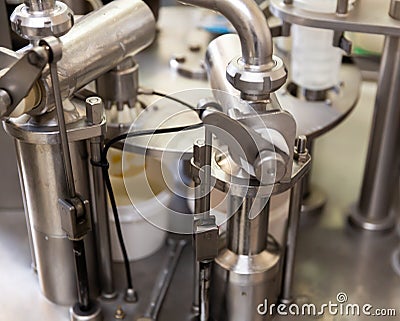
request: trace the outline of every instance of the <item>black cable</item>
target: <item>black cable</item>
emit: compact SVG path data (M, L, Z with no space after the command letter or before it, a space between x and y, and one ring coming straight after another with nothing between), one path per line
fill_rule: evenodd
M106 187L108 192L113 213L118 238L120 245L121 250L123 257L127 281L128 289L133 289L133 285L131 272L126 248L122 233L121 225L120 223L118 211L109 173L109 164L107 160L107 155L110 148L116 143L120 141L125 140L129 138L149 135L153 135L171 133L196 129L203 126L202 122L197 124L186 126L165 128L152 130L145 130L123 134L115 137L108 141L103 148L101 158L101 162L99 163L92 162L92 165L102 167L102 169Z
M198 110L197 108L184 101L169 95L160 92L154 91L150 91L148 92L142 92L139 94L148 95L153 95L162 97L173 101L183 105L197 112Z

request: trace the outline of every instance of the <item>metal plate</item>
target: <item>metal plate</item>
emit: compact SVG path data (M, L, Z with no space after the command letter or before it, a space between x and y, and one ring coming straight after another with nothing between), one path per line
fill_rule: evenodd
M357 32L398 36L400 35L400 22L390 17L388 13L389 12L390 0L358 0L354 8L347 15L323 14L300 9L292 5L286 5L283 0L271 0L270 11L276 16L287 22L295 24L326 29Z

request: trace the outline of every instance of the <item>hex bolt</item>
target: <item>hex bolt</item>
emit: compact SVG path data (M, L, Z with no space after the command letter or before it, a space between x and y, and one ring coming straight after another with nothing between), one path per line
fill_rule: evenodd
M295 157L296 157L298 161L303 162L307 160L308 151L307 148L307 137L303 135L301 135L296 139L295 144Z
M90 97L86 99L86 112L87 122L91 125L96 125L101 124L102 120L103 120L104 110L104 104L101 98L99 97Z
M126 315L124 311L121 306L118 306L118 307L115 312L114 314L114 318L118 320L120 320L124 319Z

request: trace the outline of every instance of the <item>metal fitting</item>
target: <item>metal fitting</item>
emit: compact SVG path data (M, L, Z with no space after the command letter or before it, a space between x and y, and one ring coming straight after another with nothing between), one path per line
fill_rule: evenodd
M11 104L12 103L11 98L9 95L5 90L1 89L0 90L0 116L6 114L8 109L8 108Z
M400 20L400 0L392 0L390 6L389 15L393 18L397 20Z
M127 288L125 292L124 297L125 302L130 303L136 303L138 300L138 295L136 291L132 288Z
M266 185L273 184L280 181L284 177L286 173L286 165L284 160L282 156L272 151L266 150L262 150L258 155L254 163L255 174L256 178L260 181L261 184Z
M296 137L295 146L295 159L299 161L300 162L305 162L307 159L308 154L307 143L307 137L303 135L302 135L297 138Z
M111 109L112 105L116 104L118 110L123 110L124 105L126 105L130 108L134 108L137 101L137 95L139 83L138 74L139 67L132 57L128 57L116 67L101 76L96 80L97 92L104 100L106 109Z
M54 2L50 1L45 2L29 1L24 1L28 4L21 4L15 9L10 18L12 30L17 33L21 37L32 41L36 41L48 36L54 36L59 37L67 33L72 27L74 23L73 13L65 3L58 1ZM42 3L48 3L45 5Z
M124 310L123 310L121 306L118 306L118 307L115 312L114 314L114 318L118 320L120 320L124 319L126 315Z
M266 67L262 66L249 66L245 64L241 58L234 59L228 64L226 75L228 80L232 86L241 92L243 99L250 100L257 100L263 98L268 98L269 94L277 90L284 85L287 79L287 72L283 62L280 58L273 56L275 64L271 69L270 65Z
M104 114L104 105L102 99L99 97L97 97L93 96L95 97L90 97L86 99L86 114L87 122L91 125L96 125L100 124L103 120Z

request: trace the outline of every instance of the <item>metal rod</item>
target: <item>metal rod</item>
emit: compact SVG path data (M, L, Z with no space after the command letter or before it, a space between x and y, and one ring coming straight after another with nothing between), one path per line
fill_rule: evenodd
M25 0L24 3L28 8L28 11L33 12L40 12L47 11L51 10L55 8L55 0Z
M193 277L194 277L193 297L192 310L193 314L198 315L200 310L200 264L197 260L195 254L193 257L194 273Z
M54 97L56 105L56 109L58 121L59 132L61 151L64 164L64 168L66 176L66 181L68 193L68 197L72 198L76 197L76 193L73 173L72 166L71 157L69 148L67 132L64 113L61 96L61 92L59 83L58 79L57 62L50 63L50 69L51 79L53 87Z
M167 256L162 266L162 268L158 276L150 298L150 303L145 313L145 317L149 318L152 320L157 320L158 316L174 274L183 250L187 243L188 242L184 240L180 240L168 239L169 247L168 251Z
M92 166L92 175L93 185L91 190L92 192L92 207L93 215L95 218L96 240L99 263L99 272L101 285L102 295L104 298L109 299L114 298L117 294L114 287L112 272L112 264L111 247L109 221L107 197L104 181L103 172L102 168L96 166ZM104 142L104 137L98 137L92 139L90 143L91 154L91 158L94 163L97 163L101 161L101 153Z
M275 64L272 58L273 50L273 43L271 33L266 18L254 0L180 0L180 2L206 8L219 12L229 20L236 30L240 38L242 50L242 55L243 61L246 65L261 66L261 65L270 67Z
M398 139L400 131L400 107L399 109L400 98L399 94L400 90L400 41L398 37L386 36L384 53L382 57L380 74L371 134L361 194L358 204L350 217L350 221L357 226L369 230L378 231L390 229L394 226L395 220L391 212L391 207L393 203L394 191L393 186L398 182L399 174L399 170L396 166L397 154Z
M210 289L211 271L212 261L201 261L200 264L200 284L199 288L200 304L200 310L199 321L209 321L210 315Z
M73 249L75 261L76 273L76 277L78 293L78 300L80 307L81 311L86 311L90 308L89 288L88 275L86 263L86 257L84 243L83 239L78 241L73 241Z
M58 78L57 61L50 62L50 72L57 114L61 149L62 156L66 179L67 188L69 196L71 199L76 197L75 183L72 168L71 156L69 148L67 132L61 95L60 86ZM80 308L84 311L89 308L89 290L87 265L83 240L74 240L73 243L76 272L78 296Z
M338 0L337 5L337 11L336 9L337 14L347 14L348 12L349 0Z
M294 273L295 257L296 250L297 244L297 237L299 225L299 218L300 214L303 195L302 188L303 190L303 183L301 179L300 181L295 184L291 191L290 202L289 216L288 221L286 240L286 244L283 268L284 266L283 277L282 291L281 298L282 302L291 302L292 298L292 289Z

